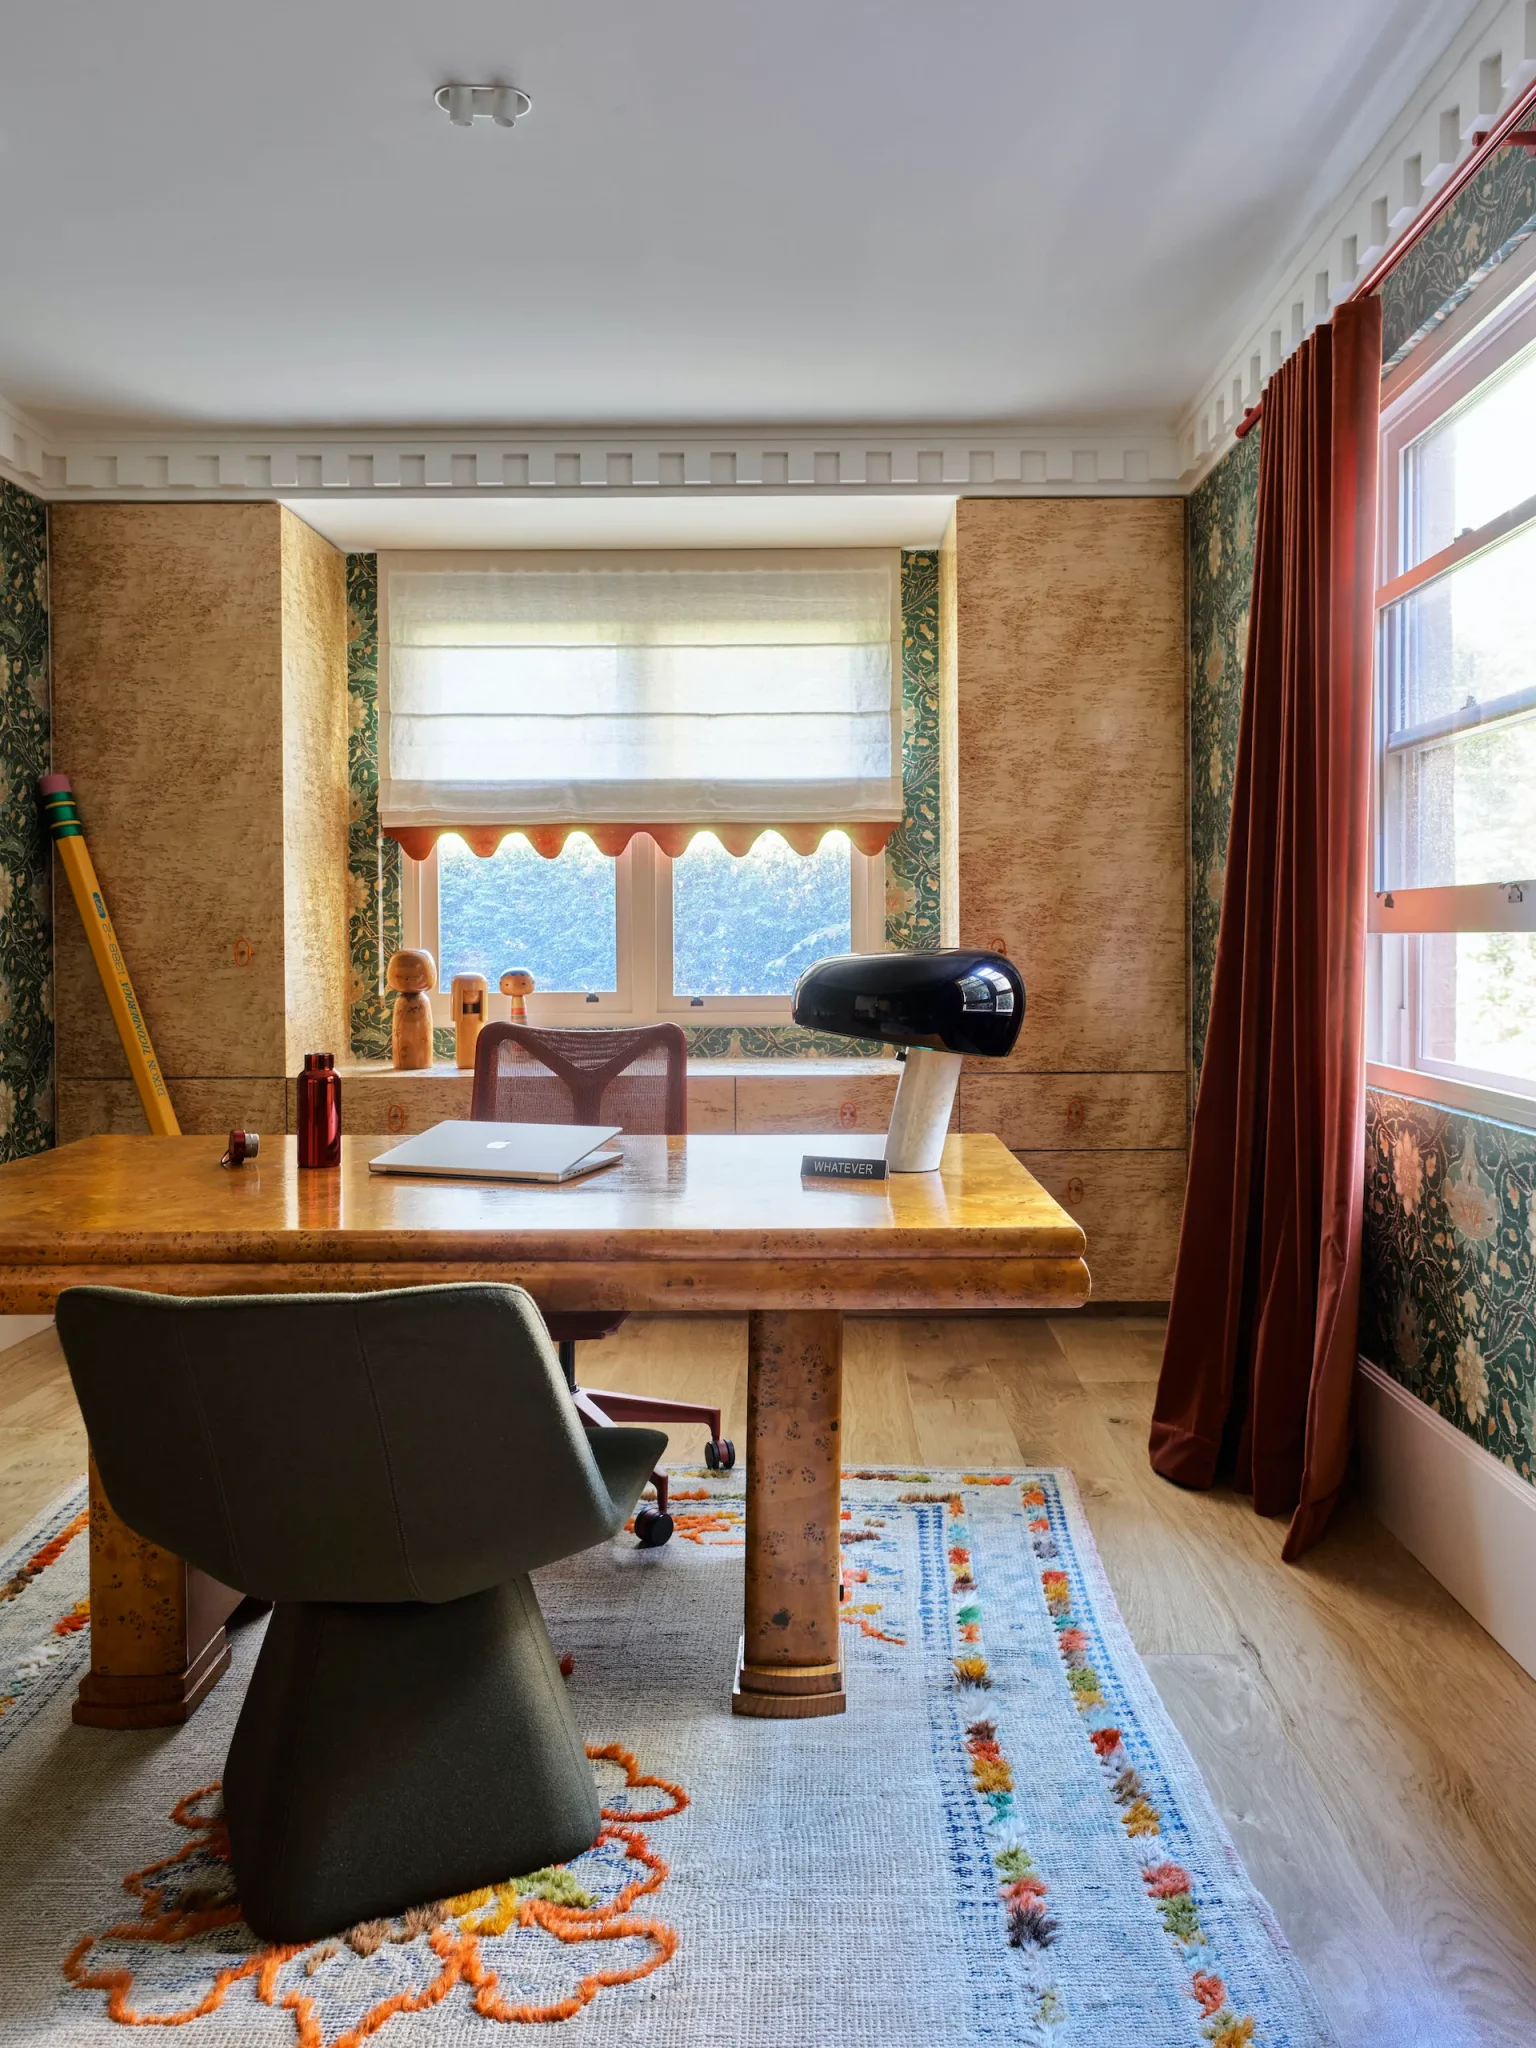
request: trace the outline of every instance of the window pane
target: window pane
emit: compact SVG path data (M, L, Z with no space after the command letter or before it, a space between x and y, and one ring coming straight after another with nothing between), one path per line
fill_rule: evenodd
M1406 569L1447 546L1464 530L1478 528L1536 493L1536 350L1531 348L1403 452L1408 516L1404 523L1404 558L1399 568Z
M1421 1040L1425 1054L1432 1059L1512 1081L1526 1089L1536 1089L1536 933L1459 933L1426 935L1421 939Z
M1390 888L1492 882L1536 875L1536 802L1529 798L1536 766L1536 639L1531 629L1531 591L1536 588L1536 528L1531 528L1388 608L1381 619L1387 735L1383 751L1384 847L1382 885ZM1489 707L1507 708L1491 723L1479 723Z
M1536 684L1536 635L1532 631L1532 592L1536 590L1536 526L1530 526L1481 556L1405 597L1382 613L1389 664L1388 729L1391 736L1475 704L1485 706Z
M1536 744L1536 718L1507 721L1452 741L1417 748L1389 757L1384 780L1386 841L1383 886L1389 888L1435 887L1508 881L1536 876Z
M494 991L502 974L517 967L531 971L540 990L562 992L610 992L616 989L616 861L599 853L586 834L571 834L558 857L549 860L536 853L522 834L506 837L493 857L477 857L457 835L446 835L438 841L440 985L446 989L455 973L483 973Z
M810 857L797 855L777 834L764 834L745 857L731 857L712 835L699 835L672 865L674 994L709 996L783 995L790 993L799 974L816 960L851 950L851 849L846 834L832 833Z

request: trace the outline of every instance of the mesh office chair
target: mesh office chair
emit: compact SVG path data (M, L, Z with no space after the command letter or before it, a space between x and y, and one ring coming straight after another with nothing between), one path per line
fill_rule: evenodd
M111 1288L71 1287L58 1299L57 1328L109 1502L128 1527L233 1587L275 1603L222 1773L232 1864L244 1918L264 1941L301 1942L566 1860L591 1846L601 1825L598 1793L528 1573L618 1533L667 1442L653 1429L584 1430L533 1301L517 1287L472 1283L353 1295L183 1299Z
M483 1028L477 1043L471 1118L480 1121L621 1125L626 1133L680 1135L686 1132L686 1039L674 1024L632 1028L539 1029L502 1022ZM686 1421L705 1422L710 1432L704 1459L711 1469L729 1469L735 1462L734 1446L722 1436L721 1410L705 1405L577 1387L575 1344L608 1336L626 1319L623 1311L552 1314L546 1320L578 1407L591 1427L600 1428L619 1423L657 1422L671 1427ZM635 1516L635 1532L643 1546L656 1547L672 1535L666 1476L652 1474L658 1505Z

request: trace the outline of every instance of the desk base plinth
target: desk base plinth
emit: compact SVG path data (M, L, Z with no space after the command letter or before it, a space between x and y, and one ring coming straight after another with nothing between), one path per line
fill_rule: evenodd
M112 1512L92 1457L89 1463L91 1668L81 1678L72 1714L76 1724L111 1729L134 1729L177 1725L187 1720L231 1663L225 1623L243 1596L131 1530Z
M847 1702L841 1656L836 1664L804 1666L748 1666L745 1661L745 1638L740 1641L731 1701L732 1713L754 1718L791 1719L820 1717L846 1712Z
M88 1672L82 1676L71 1714L75 1724L108 1729L137 1729L178 1725L189 1719L202 1700L229 1667L232 1653L222 1625L192 1664L180 1673L117 1676Z

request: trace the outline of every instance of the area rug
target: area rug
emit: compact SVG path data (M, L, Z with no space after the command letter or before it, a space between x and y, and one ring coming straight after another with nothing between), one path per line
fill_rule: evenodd
M226 1857L216 1782L262 1624L236 1632L233 1667L185 1728L125 1735L72 1727L68 1701L88 1651L82 1493L56 1503L0 1566L0 2041L105 2048L129 2025L174 2024L192 2048L482 2048L555 2026L602 2048L1040 2048L1323 2048L1334 2039L1264 1902L1248 1879L1116 1613L1070 1473L856 1472L844 1484L846 1716L788 1723L732 1718L727 1702L741 1613L741 1474L676 1477L677 1538L649 1552L623 1539L538 1575L538 1588L605 1795L602 1837L576 1861L298 1948L262 1947L241 1922Z

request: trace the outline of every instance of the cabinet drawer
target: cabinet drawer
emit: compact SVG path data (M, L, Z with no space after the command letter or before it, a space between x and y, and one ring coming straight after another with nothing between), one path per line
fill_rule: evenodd
M880 1070L870 1075L815 1075L813 1061L801 1064L812 1071L736 1078L736 1130L743 1133L855 1131L865 1133L882 1133L887 1129L899 1071L896 1062L880 1062Z
M1187 1141L1185 1073L990 1073L973 1062L962 1075L960 1094L960 1130L994 1132L1011 1150L1071 1151L1183 1149Z
M1186 1156L1179 1151L1020 1152L1020 1161L1085 1230L1093 1301L1166 1303L1170 1298L1186 1172Z

